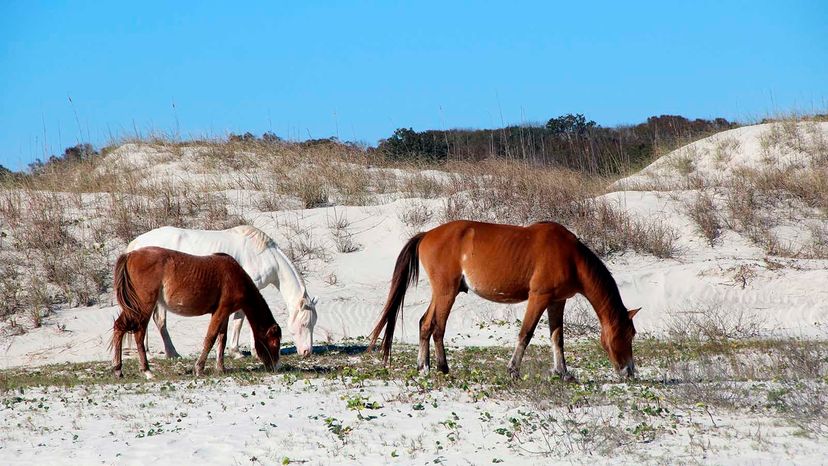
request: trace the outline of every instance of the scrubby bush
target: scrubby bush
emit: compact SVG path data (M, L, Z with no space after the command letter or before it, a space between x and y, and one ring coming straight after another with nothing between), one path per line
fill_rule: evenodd
M500 129L470 130L463 129L414 131L410 128L398 128L392 136L380 142L376 149L394 160L481 160L491 158L527 161L538 164L551 165L600 174L622 173L632 167L638 167L690 140L696 139L724 130L734 128L736 124L721 118L710 120L699 119L691 120L680 116L666 115L649 117L647 122L631 126L603 127L581 114L567 114L549 120L544 126L534 125L508 126Z

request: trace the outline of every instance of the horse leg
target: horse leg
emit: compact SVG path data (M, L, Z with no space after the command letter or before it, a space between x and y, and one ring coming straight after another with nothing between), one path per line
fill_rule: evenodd
M208 327L207 333L204 340L204 344L202 353L196 361L194 369L194 373L197 377L203 375L205 365L208 355L214 344L218 335L222 320L227 321L227 314L216 311L213 316Z
M113 326L113 335L112 339L114 355L113 356L113 365L112 369L115 377L119 378L123 378L122 369L122 350L124 337L127 333L122 330L123 326L118 324L117 321ZM119 316L118 321L123 321L122 316Z
M228 351L234 358L239 359L244 357L239 348L240 336L241 331L245 316L242 311L237 311L232 314L233 324L233 333L230 340L230 344ZM251 343L251 353L253 350L253 346Z
M218 343L217 348L216 369L217 373L221 374L225 372L224 361L225 346L226 346L227 339L228 319L222 319L222 323L218 331Z
M508 370L513 379L519 378L520 367L524 352L532 337L539 320L544 310L548 307L550 299L548 295L534 293L530 292L527 308L523 321L514 353L508 365Z
M419 346L418 363L418 369L420 373L427 374L430 369L430 341L433 331L434 315L433 317L434 302L432 301L420 320Z
M575 381L574 376L567 371L564 353L563 312L564 314L565 301L558 301L552 303L547 309L547 313L549 320L550 335L552 343L553 357L553 365L552 374L560 376L563 381Z
M167 358L180 358L180 355L175 348L171 340L171 338L168 332L166 322L167 310L163 305L158 305L153 314L153 319L161 335L164 345L164 350Z
M144 341L144 338L147 332L147 326L148 322L144 322L134 333L134 337L136 344L139 360L140 367L147 379L153 379L154 377L149 368Z
M452 292L435 297L434 301L433 318L433 337L435 348L436 361L438 370L448 374L449 370L443 342L447 320L456 297L457 293L457 286Z

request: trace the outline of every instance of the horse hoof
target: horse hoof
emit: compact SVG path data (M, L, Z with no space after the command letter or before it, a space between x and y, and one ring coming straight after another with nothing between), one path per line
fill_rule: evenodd
M197 366L194 369L194 374L196 377L200 377L203 376L204 372L204 369Z
M231 357L235 359L241 359L245 358L245 354L240 351L235 351L230 353Z
M147 370L148 371L144 371L144 376L145 376L147 380L151 380L155 378L154 374L151 371Z
M115 377L119 379L123 378L123 375L121 370L114 370L113 373Z

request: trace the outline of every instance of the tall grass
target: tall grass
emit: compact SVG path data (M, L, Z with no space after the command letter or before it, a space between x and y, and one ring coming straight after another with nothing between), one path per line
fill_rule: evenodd
M439 162L388 159L379 151L327 140L298 143L256 140L219 140L179 141L159 136L102 149L101 155L74 162L44 165L37 173L5 178L0 186L0 267L20 280L3 280L0 289L5 305L0 314L16 313L32 305L34 292L9 283L31 283L32 276L40 279L49 306L94 304L106 293L112 261L129 241L143 232L164 225L216 229L234 226L264 212L346 205L373 205L403 198L418 198L397 215L412 233L431 224L460 218L519 224L553 220L571 229L601 256L631 250L663 258L677 255L677 232L662 222L631 216L625 209L602 196L612 178L510 158ZM774 164L771 168L736 170L728 186L712 186L724 209L716 212L712 194L701 193L686 207L711 245L726 227L739 231L775 253L812 257L826 257L826 229L815 222L809 228L811 243L794 249L774 236L772 229L783 220L796 221L800 207L811 209L819 219L828 219L828 143L814 123L776 123L761 142L766 158L776 160L793 150L809 163ZM325 246L302 229L281 225L294 233L287 249L298 262L328 258ZM328 224L335 251L350 252L360 248L342 217ZM740 147L737 140L723 140L716 148L717 160L725 164ZM676 163L679 171L696 173L691 157ZM706 186L710 180L698 180L690 189Z

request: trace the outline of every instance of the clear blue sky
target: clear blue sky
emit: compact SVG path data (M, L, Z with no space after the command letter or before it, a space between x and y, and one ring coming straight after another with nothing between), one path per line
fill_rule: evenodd
M583 113L603 125L639 122L654 114L680 114L690 117L722 116L746 121L781 111L826 111L828 101L828 2L726 1L594 2L315 2L167 2L45 2L0 0L0 164L18 170L34 159L84 140L101 147L113 137L153 131L175 132L178 126L182 137L271 130L285 138L329 137L374 143L397 128L493 127L505 123L538 122L563 113Z

